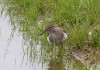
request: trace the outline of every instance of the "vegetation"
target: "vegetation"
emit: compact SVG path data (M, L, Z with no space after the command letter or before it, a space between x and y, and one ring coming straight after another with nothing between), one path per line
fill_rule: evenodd
M46 58L48 53L46 52L45 51L48 47L48 43L46 39L47 34L42 35L44 36L39 37L39 33L44 30L45 26L50 23L54 24L61 27L65 29L68 34L69 37L65 45L68 45L65 47L79 46L77 47L83 48L84 43L91 44L92 47L100 47L100 19L99 21L100 15L100 0L5 0L5 5L7 8L7 10L12 22L11 24L13 28L13 30L19 30L22 34L25 41L25 43L30 44L30 48L29 45L27 50L30 52L29 56L31 57L33 56L32 53L36 54L36 52L35 45L37 45L40 41L42 46L41 53L43 58ZM32 51L33 48L35 51ZM35 42L35 43L33 42L34 40ZM34 44L34 48L33 46ZM44 51L42 51L43 49ZM43 53L44 52L46 53Z

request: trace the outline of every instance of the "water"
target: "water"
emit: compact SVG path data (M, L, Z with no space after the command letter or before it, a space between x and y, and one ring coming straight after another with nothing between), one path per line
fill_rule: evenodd
M9 16L7 16L9 15L5 16L5 12L3 12L3 14L0 18L0 70L44 70L46 69L43 69L42 64L43 63L34 63L32 67L29 62L28 63L27 59L24 54L22 48L23 50L22 43L23 39L21 34L20 34L16 31L13 36L13 38L11 37L12 29L11 24L10 26ZM11 40L9 39L12 38ZM23 58L24 56L24 60Z

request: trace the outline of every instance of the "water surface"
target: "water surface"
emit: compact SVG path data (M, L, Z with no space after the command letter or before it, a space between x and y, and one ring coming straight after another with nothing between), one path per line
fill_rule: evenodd
M44 69L43 68L42 63L38 63L34 62L33 66L30 65L30 62L27 61L26 55L24 55L23 50L22 44L23 42L23 38L21 34L20 34L17 30L14 34L12 38L12 34L11 34L13 30L12 29L11 24L10 26L11 21L10 23L9 18L8 14L7 17L4 11L3 14L0 18L0 70L46 70Z

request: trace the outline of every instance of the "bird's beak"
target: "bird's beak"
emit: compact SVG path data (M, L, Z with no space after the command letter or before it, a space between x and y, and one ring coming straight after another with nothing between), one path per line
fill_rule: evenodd
M45 33L46 31L46 30L42 32L39 34L39 36Z

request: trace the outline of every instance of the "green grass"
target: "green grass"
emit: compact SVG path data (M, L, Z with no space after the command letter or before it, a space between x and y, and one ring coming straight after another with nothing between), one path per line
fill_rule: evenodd
M40 32L44 30L45 26L50 23L57 25L65 29L68 34L68 40L67 40L65 45L68 47L77 46L83 49L84 41L91 41L89 40L89 36L88 34L90 30L92 32L91 39L92 42L94 47L100 47L100 19L99 21L100 15L100 1L98 0L9 0L5 0L5 6L3 7L7 7L7 10L9 15L12 22L11 24L14 30L18 29L22 34L25 41L27 41L24 43L30 43L31 45L30 47L28 46L29 47L31 51L30 52L30 57L35 57L31 55L33 54L32 53L36 54L37 53L31 50L32 48L34 49L35 47L33 43L34 40L37 45L39 40L40 41L42 46L41 51L42 57L45 58L47 57L48 53L44 51L48 50L48 43L46 39L47 35L47 34L42 35L44 36L39 37ZM41 20L43 21L40 25L36 22L40 21Z

